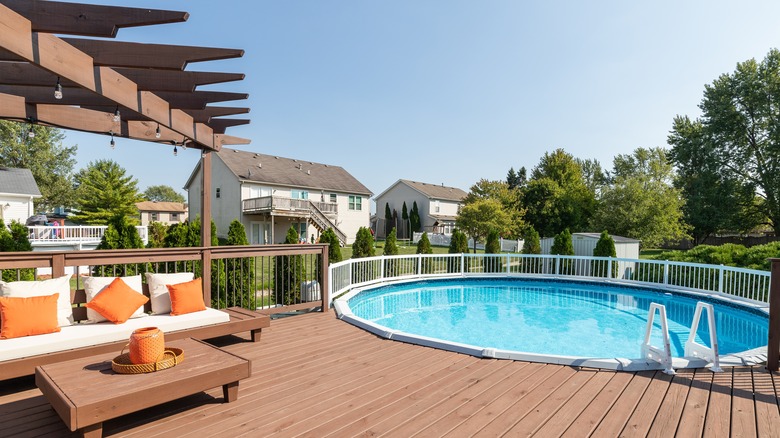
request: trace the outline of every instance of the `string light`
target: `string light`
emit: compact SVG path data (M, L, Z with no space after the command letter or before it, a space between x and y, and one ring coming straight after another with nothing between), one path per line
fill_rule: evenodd
M55 99L59 100L63 98L63 90L62 86L60 82L60 77L57 77L57 82L54 89L54 95Z
M178 152L176 145L174 145L173 151L173 155L176 156L177 156Z
M111 138L110 141L110 145L112 149L115 149L116 143L114 139L114 134L112 130L110 133Z
M155 138L159 139L161 137L161 133L159 124L158 122L157 127L155 133Z
M28 132L27 134L28 138L32 139L35 137L35 133L33 129L33 125L31 123L29 126Z
M117 104L113 117L113 121L115 122L119 122L121 121L121 117L119 109Z

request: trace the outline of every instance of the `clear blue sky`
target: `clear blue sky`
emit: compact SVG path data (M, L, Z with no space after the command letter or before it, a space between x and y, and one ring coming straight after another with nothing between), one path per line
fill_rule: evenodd
M671 1L641 2L402 0L283 1L129 0L111 4L189 11L188 23L119 30L118 39L159 43L244 48L246 56L234 60L191 64L187 69L245 72L245 81L217 86L219 90L249 92L249 100L227 104L250 107L251 125L229 129L230 134L253 139L241 149L343 166L377 195L399 178L460 187L466 190L480 178L504 179L510 166L533 168L544 153L560 147L579 158L594 158L610 169L614 155L628 153L639 147L664 146L675 114L697 115L704 86L748 58L762 59L771 48L780 47L780 1ZM174 158L170 147L118 139L116 151L109 148L107 137L68 132L65 144L78 144L78 169L95 159L115 159L139 180L139 189L167 183L180 191L198 159L198 151L186 150Z

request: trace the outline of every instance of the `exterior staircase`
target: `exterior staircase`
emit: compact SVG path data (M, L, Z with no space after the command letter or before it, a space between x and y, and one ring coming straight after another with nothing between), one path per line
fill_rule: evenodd
M309 219L312 224L321 232L324 232L327 228L332 228L342 245L346 245L347 237L336 225L336 224L321 211L314 202L309 201L310 212Z

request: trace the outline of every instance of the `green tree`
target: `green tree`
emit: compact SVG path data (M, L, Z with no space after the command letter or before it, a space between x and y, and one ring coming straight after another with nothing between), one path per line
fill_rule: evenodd
M375 255L374 240L369 229L361 226L356 234L356 239L353 243L352 248L353 249L352 258L357 258L372 257Z
M135 249L144 247L143 242L134 224L125 215L116 215L109 220L108 225L97 249ZM146 271L147 267L144 265L133 264L129 265L120 265L101 265L93 267L93 275L114 275L119 276L134 275Z
M6 227L4 221L0 218L0 252L19 252L32 251L32 246L28 238L28 232L26 227L17 221L12 221L8 227ZM2 281L10 282L15 281L29 281L34 280L35 272L35 268L21 268L17 269L6 269L2 270Z
M614 240L605 229L601 234L593 251L593 257L616 257L616 250ZM593 274L600 277L607 277L608 267L608 263L601 261L593 261L591 269ZM616 278L618 273L618 266L617 261L612 261L612 268L609 276L612 278Z
M604 188L598 209L593 218L593 226L599 229L607 229L616 234L641 240L644 247L655 247L664 242L674 242L686 237L687 226L684 222L682 214L682 199L679 191L672 186L673 169L666 158L665 150L661 148L646 149L639 148L629 155L617 155L614 160L614 184Z
M49 211L58 206L74 207L76 199L73 189L73 170L76 163L75 157L77 146L65 147L61 144L65 137L63 131L59 129L36 125L31 125L8 121L0 121L0 167L19 168L25 168L30 170L43 196L34 200L37 211ZM28 133L31 128L35 134L34 138L29 138Z
M533 227L529 227L526 232L524 236L524 240L522 250L521 252L524 254L541 254L540 237L539 235Z
M759 217L765 217L776 234L780 234L780 114L780 85L780 51L773 48L761 62L751 59L737 64L736 71L722 75L705 87L703 98L699 106L702 112L702 122L707 140L705 144L715 158L717 164L733 175L737 183L756 194L761 200L751 206Z
M567 228L555 236L550 252L551 254L560 255L573 256L574 252L571 234ZM573 274L572 265L572 260L562 260L558 263L560 268L559 273L562 274L569 275Z
M397 244L396 232L396 228L392 228L392 229L388 235L385 242L383 251L383 255L389 256L398 255L399 252Z
M135 203L143 199L137 189L137 180L127 175L125 170L115 162L110 160L96 160L75 175L77 199L77 205L80 210L72 219L76 222L95 225L106 224L112 217L119 216L135 217L137 213Z
M413 201L413 205L410 214L410 218L411 232L417 232L421 231L422 226L418 208L416 201Z
M527 182L526 167L521 167L517 172L511 167L507 174L506 182L510 189L522 190L525 186Z
M390 231L393 227L393 218L391 210L389 206L389 203L385 203L385 225L384 229L385 233L384 232L385 236L389 235Z
M149 201L164 202L171 202L184 203L186 198L170 186L166 185L155 185L153 186L149 186L143 193L144 198Z
M326 243L329 245L329 249L328 254L329 264L337 263L342 261L342 256L340 248L340 242L338 238L332 228L328 228L321 234L320 239L320 243Z
M149 236L148 241L147 248L161 248L165 246L165 240L168 230L168 226L160 222L151 222L148 226L148 234Z
M423 233L420 239L417 243L416 254L432 254L432 249L430 241L428 237L427 232L423 232Z
M496 230L500 233L506 233L510 231L513 225L510 217L505 211L501 203L494 199L479 199L463 206L457 217L456 222L458 228L462 230L473 239L474 245L474 251L476 254L476 246L477 242L487 235L490 230Z
M305 278L306 273L302 255L291 255L289 256L276 256L275 269L274 274L275 278L274 283L275 294L277 303L283 303L287 305L299 303L301 299L301 285ZM299 236L294 227L290 227L285 238L285 244L294 244L299 242Z
M583 175L580 163L570 154L560 148L551 153L545 153L540 162L532 171L531 178L526 187L523 194L524 205L526 209L525 218L540 234L547 236L556 234L567 228L577 231L586 229L596 205L595 193L590 190Z
M512 239L519 237L520 231L524 228L523 215L525 211L521 206L521 194L519 190L515 188L510 188L509 184L503 181L491 181L482 179L470 188L470 191L464 199L464 205L469 205L479 200L490 199L498 201L501 205L509 220L505 228L500 229L501 234Z
M488 232L486 239L485 250L485 254L500 254L501 252L500 238L497 230L493 229ZM492 257L486 256L484 259L484 272L502 272L503 269L502 264L502 257Z
M237 306L251 309L257 307L256 288L255 262L253 258L247 257L245 258L234 258L217 261L217 263L224 263L225 273L225 295L224 300L221 295L216 295L220 301L220 308ZM238 219L234 219L229 226L226 245L230 246L249 245L245 229L242 223Z
M716 140L710 137L700 119L692 121L687 117L677 116L674 120L672 131L667 139L672 148L669 153L669 158L678 171L673 185L680 191L684 201L682 208L684 219L691 227L691 233L695 244L699 244L712 234L724 231L747 232L754 228L767 218L757 209L755 184L745 184L740 176L722 164Z
M456 228L452 232L450 244L448 250L448 254L463 254L468 253L468 238L463 232ZM453 273L460 271L460 258L453 258L448 258L447 272Z

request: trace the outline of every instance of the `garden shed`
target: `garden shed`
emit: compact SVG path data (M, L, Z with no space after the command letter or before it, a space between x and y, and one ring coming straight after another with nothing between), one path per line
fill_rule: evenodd
M593 256L593 251L600 237L600 233L573 233L571 237L575 256ZM639 259L639 248L640 242L639 240L621 236L611 235L615 243L616 257L621 258ZM540 243L541 245L542 254L549 254L555 238L550 237L541 239Z

